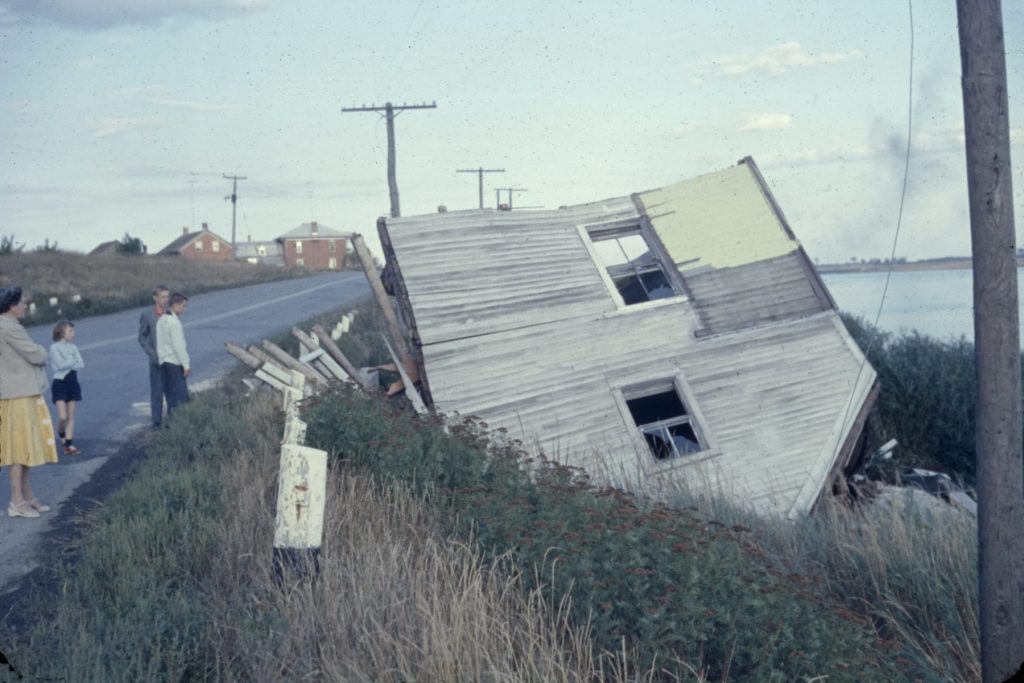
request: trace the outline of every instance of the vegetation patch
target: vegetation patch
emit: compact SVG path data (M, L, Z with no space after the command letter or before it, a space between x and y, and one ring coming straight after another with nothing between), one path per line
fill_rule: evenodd
M171 257L113 254L88 256L78 253L51 250L0 254L0 286L17 285L25 288L36 304L36 312L25 319L26 324L41 324L65 317L74 319L115 312L152 303L152 289L157 284L165 284L175 290L181 289L191 294L277 280L310 276L312 272L302 268L288 268L239 262L206 263ZM49 305L50 298L57 299L57 304Z
M805 577L783 575L762 557L746 530L727 528L693 513L656 506L645 510L621 492L594 489L578 471L530 458L513 442L491 438L480 423L463 421L446 433L439 421L420 420L352 391L340 390L317 399L305 416L308 422L307 442L335 454L340 460L385 482L396 482L427 494L445 511L446 530L478 545L491 557L510 555L530 588L543 591L550 601L570 600L575 624L591 623L594 646L600 651L629 650L639 670L657 669L664 677L752 680L782 680L827 675L834 680L900 680L911 663L895 642L879 640L869 621L833 601L821 598Z

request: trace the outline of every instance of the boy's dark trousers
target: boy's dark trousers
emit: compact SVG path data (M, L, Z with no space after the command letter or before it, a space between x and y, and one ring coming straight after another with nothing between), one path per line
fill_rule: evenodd
M151 412L152 425L158 428L161 424L163 413L163 402L164 398L163 385L163 371L161 365L150 361L149 366L149 373Z
M168 411L168 417L172 413L175 408L189 401L189 397L188 388L183 366L171 363L161 363L163 391L167 401Z

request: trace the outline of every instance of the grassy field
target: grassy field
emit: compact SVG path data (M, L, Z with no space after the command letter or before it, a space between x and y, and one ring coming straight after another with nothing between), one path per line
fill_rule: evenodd
M622 681L971 681L979 678L974 520L908 504L850 509L839 505L798 523L762 519L719 498L698 498L681 488L667 506L593 486L580 472L531 458L518 445L470 420L446 424L400 411L382 400L350 390L334 391L306 405L307 443L328 449L331 461L320 581L274 585L270 560L281 413L265 395L243 396L237 378L179 412L171 428L155 438L138 475L85 521L86 534L52 562L60 592L35 599L40 618L29 632L0 631L4 652L29 679L97 680ZM377 320L365 306L341 346L358 364L380 359Z
M26 318L25 324L49 323L60 317L78 318L117 311L150 303L152 289L157 284L165 284L173 290L180 290L193 294L260 282L306 276L313 273L305 269L248 264L241 262L217 263L201 263L175 257L106 255L95 256L59 251L18 253L0 256L0 286L17 285L26 290L37 305L36 313ZM48 302L51 297L57 298L59 304L51 307ZM76 295L81 298L77 303L72 300Z

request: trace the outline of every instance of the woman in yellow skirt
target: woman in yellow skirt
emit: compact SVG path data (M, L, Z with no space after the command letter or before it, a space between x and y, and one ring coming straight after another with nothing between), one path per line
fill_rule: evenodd
M20 287L0 288L0 465L9 468L11 497L7 512L8 516L32 518L39 517L39 513L49 511L50 507L37 501L30 485L29 468L46 463L57 462L56 444L50 414L42 395L46 384L46 378L43 368L47 359L47 352L45 348L33 342L19 321L25 316L27 305Z

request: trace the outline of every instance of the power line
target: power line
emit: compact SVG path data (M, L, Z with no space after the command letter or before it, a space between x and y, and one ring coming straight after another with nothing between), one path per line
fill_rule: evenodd
M478 173L479 189L479 208L484 209L483 190L483 177L484 173L504 173L506 169L485 169L482 167L475 169L457 169L457 173Z
M368 107L364 105L357 107L342 108L342 113L355 112L385 112L388 137L388 179L391 207L391 217L400 217L399 195L396 176L394 121L397 112L419 109L436 109L436 100L430 104L409 105L405 104L396 106L389 102L382 106L372 105Z

